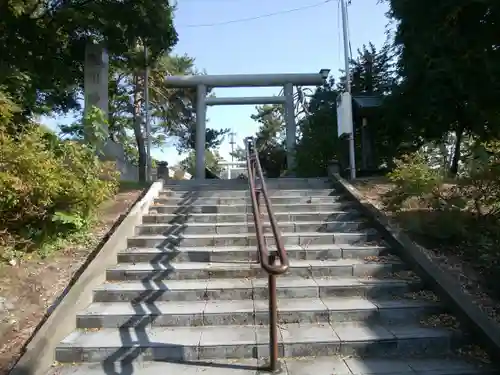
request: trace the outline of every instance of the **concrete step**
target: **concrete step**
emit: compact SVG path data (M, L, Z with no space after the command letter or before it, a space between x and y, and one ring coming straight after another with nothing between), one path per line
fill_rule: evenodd
M155 199L155 204L166 205L188 206L197 205L234 205L251 204L251 197L200 197L193 196L181 197L161 197ZM326 204L339 202L347 200L346 197L338 195L315 196L305 195L300 196L270 196L271 205L296 204ZM264 204L263 199L260 203Z
M227 189L248 189L248 182L244 180L226 180L208 179L203 181L195 180L170 180L166 182L164 186L164 190L179 189L189 190L206 189L212 189L216 190Z
M113 302L109 303L94 303L77 315L77 327L81 329L158 326L194 326L243 325L269 325L269 306L267 300L239 300L161 301L142 303ZM331 298L281 298L278 302L278 318L280 324L303 323L329 323L334 326L348 322L356 322L362 324L383 324L387 325L418 324L421 319L444 312L443 305L438 302L426 300L368 300L360 297L344 298Z
M268 299L269 294L267 278L253 279L235 279L214 278L208 279L136 281L105 283L94 290L94 302L133 302L178 301ZM420 280L413 278L406 279L392 278L381 279L348 277L344 278L318 277L302 277L280 276L277 280L277 292L278 298L323 298L358 297L378 299L388 299L401 298L421 290L422 284Z
M165 214L154 213L143 216L143 223L192 223L221 223L244 222L253 223L254 219L253 214L241 213L219 213L209 214L205 213ZM307 212L275 212L274 215L278 222L289 222L326 221L357 220L362 215L356 210L345 210L343 211L329 211ZM264 220L268 220L265 216Z
M157 248L129 248L118 253L118 263L139 263L144 262L161 263L165 264L172 261L180 262L185 261L208 262L243 261L258 261L258 255L256 247L252 246L204 247L181 247L163 249ZM298 245L287 245L286 249L289 259L321 260L348 259L363 259L369 257L373 258L389 255L390 250L387 246L381 245L347 245L312 245L306 248ZM276 246L267 248L270 253L276 253Z
M250 209L247 181L174 182L163 191L151 211L128 240L129 248L118 252L118 264L106 271L107 282L94 289L93 302L76 316L78 329L63 340L56 350L56 360L78 366L58 366L50 375L134 374L151 375L180 372L213 375L245 373L260 374L259 368L269 356L269 299L268 276L258 263L253 216ZM427 317L446 312L446 307L433 294L423 290L424 284L390 250L379 234L363 220L355 204L349 201L322 179L275 179L268 182L268 190L290 260L290 270L284 275L277 277L279 349L284 374L298 375L323 374L367 374L486 375L489 369L468 366L451 354L466 338L459 330L428 326ZM266 242L271 253L277 251L269 224L265 221ZM263 220L268 221L264 211Z
M329 374L342 375L480 375L500 375L499 371L492 366L460 358L430 358L426 359L412 358L400 359L346 358L339 356L314 356L300 358L286 357L280 359L284 375L325 375ZM166 374L199 375L255 375L262 374L265 370L266 362L261 359L228 359L224 360L204 360L161 362L148 361L124 362L83 363L76 365L60 365L52 368L47 375L94 375L117 374L151 375Z
M234 222L232 223L222 223L218 224L210 223L179 223L175 224L155 223L142 224L136 227L136 235L155 235L160 234L165 235L170 234L174 235L185 234L223 234L246 233L255 233L255 224L252 222ZM360 230L368 229L371 224L367 221L336 221L324 222L320 221L300 222L278 222L281 232L354 232ZM272 228L270 222L263 222L263 228L265 232L272 232Z
M250 325L243 326L166 327L126 328L106 328L98 330L76 331L65 338L56 349L56 360L60 362L91 362L138 359L147 360L185 360L239 358L258 358L267 357L269 353L269 327ZM429 354L436 355L449 353L459 334L451 330L408 325L404 326L364 325L348 323L334 327L326 323L320 324L284 324L279 326L279 356L296 357L341 354L368 357L390 357L399 356L407 358Z
M191 213L208 213L212 214L217 213L252 213L252 206L248 204L208 205L200 205L196 204L180 206L173 204L155 204L150 207L150 213L190 214ZM332 212L356 207L355 203L351 201L338 201L340 202L328 203L319 203L279 204L272 204L273 213L286 212L320 212L328 211ZM262 206L262 211L266 212L265 206Z
M257 239L254 233L235 233L233 234L196 234L164 235L139 235L127 238L127 243L128 247L163 247L161 248L176 246L212 246L216 247L229 246L257 246ZM380 241L381 237L377 231L368 228L368 230L353 232L281 232L281 238L284 245L299 245L308 247L317 244L359 244L374 241ZM276 243L273 233L264 233L266 243L270 246Z
M159 198L175 198L179 199L186 198L190 199L193 198L232 198L230 199L249 197L250 194L247 186L245 189L233 190L219 190L207 189L191 191L173 190L165 189L159 193ZM273 198L286 197L302 197L306 196L325 197L332 195L341 195L341 193L332 188L327 188L323 189L282 189L278 190L268 189L268 196Z
M245 262L238 263L212 262L177 262L168 264L152 263L120 264L107 270L107 280L167 280L171 279L184 280L188 279L229 278L262 277L267 275L260 264ZM383 277L407 268L405 264L399 261L393 260L385 262L359 260L355 259L338 259L336 260L290 260L290 267L287 274L291 276L305 277L309 276L320 277L324 276L335 277L363 277L367 276L378 277Z
M179 195L214 196L228 196L249 195L249 188L248 184L233 184L235 185L214 186L209 185L187 186L165 186L160 194L164 195ZM285 186L269 185L266 186L269 196L274 195L297 195L296 192L302 193L303 192L310 193L328 191L329 193L333 192L337 192L337 189L327 184L312 186L302 184L300 185L289 185ZM211 193L211 195L207 195L205 192Z
M243 189L248 190L249 185L248 181L240 180L206 180L202 182L195 180L179 180L168 181L163 190L186 190L190 191L201 190L207 190L211 189L216 190L234 190ZM286 179L281 178L277 179L265 179L268 190L285 190L292 189L296 190L307 189L326 189L332 187L331 182L326 179L322 180L312 179L308 180L294 179Z

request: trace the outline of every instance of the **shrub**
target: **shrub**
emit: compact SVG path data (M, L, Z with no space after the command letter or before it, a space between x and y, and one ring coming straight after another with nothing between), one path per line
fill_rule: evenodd
M422 153L417 152L403 157L394 161L395 167L388 176L395 187L386 196L385 202L389 209L395 213L405 228L414 234L429 236L436 240L461 241L468 219L467 215L462 214L465 200L454 187L446 185L442 170L431 167Z
M432 208L453 209L467 209L479 217L484 216L498 216L500 212L500 141L493 140L486 142L478 142L472 148L472 155L465 163L465 171L460 177L454 180L452 186L446 187L444 178L440 171L429 166L422 154L418 153L407 155L400 160L395 161L396 168L389 175L390 180L396 185L391 195L392 203L397 202L401 204L411 198L416 198L421 202L428 203Z
M10 124L15 114L20 111L20 108L7 96L0 90L0 126L5 127Z
M475 212L477 216L498 216L500 212L500 141L493 140L485 143L478 143L472 147L472 157L465 163L466 169L466 175L458 181L457 186L458 193L468 201Z
M395 168L387 175L393 184L394 182L395 187L390 193L386 202L393 210L401 210L405 204L412 198L417 200L419 204L434 207L439 207L443 202L443 178L439 172L428 165L423 155L417 152L412 154L405 155L400 159L394 160Z
M0 226L4 231L0 236L0 252L11 251L21 252L33 250L37 246L41 246L81 230L88 225L97 207L114 193L117 187L117 173L111 171L109 163L102 163L98 158L93 147L70 141L62 141L54 134L39 126L30 126L22 134L10 135L0 124Z
M498 223L500 211L500 141L491 141L484 143L477 143L472 149L472 156L465 163L466 168L464 173L461 177L454 180L452 184L446 184L442 174L437 170L432 168L427 164L423 155L417 153L409 155L395 162L396 167L389 175L390 180L394 183L395 187L387 196L385 202L390 210L397 213L405 222L405 226L413 232L429 235L437 239L468 241L473 237L477 241L476 230L479 226L483 228L495 228ZM410 212L402 212L408 208L415 208ZM488 237L495 231L490 230ZM410 203L416 203L413 207Z

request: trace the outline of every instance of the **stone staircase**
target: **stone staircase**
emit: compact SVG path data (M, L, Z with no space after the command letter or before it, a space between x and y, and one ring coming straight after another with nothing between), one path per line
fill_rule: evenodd
M55 351L57 363L50 374L168 374L178 372L185 374L257 374L269 355L269 323L267 276L258 263L253 220L250 210L247 183L243 181L211 181L199 186L191 180L167 186L128 241L129 247L119 253L117 266L107 270L107 282L95 290L94 302L76 316L78 329L63 340ZM425 322L446 309L433 294L423 290L422 282L390 250L379 235L356 210L354 204L338 194L323 179L269 179L268 189L290 261L290 272L277 278L279 318L279 347L283 373L328 375L335 374L489 374L491 370L454 356L454 348L463 343L463 334L455 329L428 326ZM264 227L270 252L275 248L268 222Z

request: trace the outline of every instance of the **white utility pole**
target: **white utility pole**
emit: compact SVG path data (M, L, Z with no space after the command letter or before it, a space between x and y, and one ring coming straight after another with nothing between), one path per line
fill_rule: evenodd
M231 152L231 162L234 162L234 148L235 142L234 138L236 134L233 130L232 132L229 133L230 138ZM229 164L227 170L228 175L228 179L231 179L232 173L232 169L234 166L233 164Z
M346 92L349 93L349 101L347 104L348 111L350 112L350 116L347 116L351 124L349 124L349 128L351 132L349 136L349 150L350 178L355 180L356 176L355 150L354 125L352 119L352 99L351 94L350 71L350 57L349 39L348 30L347 9L346 0L340 0L341 4L342 19L343 27L343 38L345 63L346 85Z
M231 146L231 160L233 163L234 159L234 146L236 142L235 142L234 138L236 134L233 130L232 132L229 133L230 138L230 142L229 143Z
M144 45L145 68L144 87L144 96L145 104L144 108L145 112L145 122L146 144L147 163L146 166L146 178L148 182L152 182L152 165L151 150L152 146L151 131L150 117L149 104L149 76L148 55L147 46Z

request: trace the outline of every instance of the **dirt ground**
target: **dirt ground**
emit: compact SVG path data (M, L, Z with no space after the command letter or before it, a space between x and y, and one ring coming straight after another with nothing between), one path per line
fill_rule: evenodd
M412 235L411 231L407 231L414 242L424 249L428 257L431 259L456 280L462 287L462 288L485 313L492 319L500 324L500 299L495 291L488 287L488 281L474 265L468 260L464 260L460 247L433 246L431 241L424 237ZM389 212L385 209L382 199L383 195L391 190L393 186L390 183L387 178L381 177L375 178L358 179L353 184L372 204L389 216L392 216L393 220L403 228L408 229Z
M0 375L7 374L20 355L24 345L36 328L50 306L69 283L74 274L85 261L116 221L125 214L141 194L142 188L130 186L121 189L114 199L106 203L101 207L99 215L100 222L92 229L90 238L82 243L73 245L44 259L36 258L24 260L16 265L0 264Z

